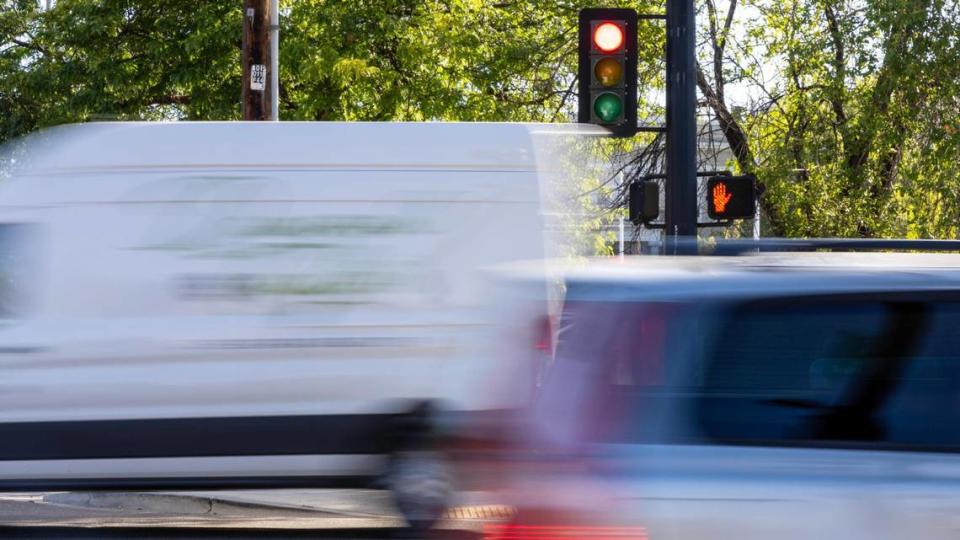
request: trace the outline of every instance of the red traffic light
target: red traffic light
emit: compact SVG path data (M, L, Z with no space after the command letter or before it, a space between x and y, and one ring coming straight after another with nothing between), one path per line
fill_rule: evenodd
M609 53L616 51L623 47L625 41L623 28L619 25L613 22L602 22L594 27L593 32L593 41L594 45L598 50Z

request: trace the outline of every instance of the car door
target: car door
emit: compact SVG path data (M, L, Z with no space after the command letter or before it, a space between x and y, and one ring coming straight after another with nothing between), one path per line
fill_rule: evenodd
M609 480L621 496L619 513L637 516L653 538L896 538L887 489L897 483L899 454L889 451L890 434L883 421L884 406L891 401L900 367L913 355L925 326L915 323L917 304L898 298L826 296L778 299L689 309L671 321L667 336L669 363L688 362L688 369L667 387L639 392L638 411L628 417L638 428L605 449Z
M949 291L924 294L920 299L927 306L926 329L921 342L900 375L890 399L880 413L881 422L886 427L891 457L889 480L882 488L885 522L889 538L951 539L960 537L960 332L956 331L960 323L960 305L956 293Z

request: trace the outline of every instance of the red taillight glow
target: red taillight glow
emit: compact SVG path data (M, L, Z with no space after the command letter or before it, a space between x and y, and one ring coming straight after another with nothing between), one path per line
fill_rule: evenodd
M628 540L648 540L646 529L639 527L588 527L566 526L543 526L500 524L488 524L484 526L483 540L586 540L605 539Z
M538 323L537 333L535 347L536 350L541 352L548 353L552 353L552 324L549 316L544 316Z
M599 50L607 53L616 51L622 47L624 43L624 33L622 28L617 24L610 22L605 22L596 26L593 31L593 41L595 45Z

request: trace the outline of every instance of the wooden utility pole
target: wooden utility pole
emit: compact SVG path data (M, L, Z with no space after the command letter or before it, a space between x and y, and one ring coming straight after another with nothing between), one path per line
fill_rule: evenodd
M275 99L270 90L270 52L270 8L271 0L244 0L244 9L242 51L242 116L244 120L271 120L271 99Z

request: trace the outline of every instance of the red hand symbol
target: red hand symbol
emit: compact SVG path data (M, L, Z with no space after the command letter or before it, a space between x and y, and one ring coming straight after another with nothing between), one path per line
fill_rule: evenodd
M713 200L716 213L724 213L727 205L732 197L732 193L727 193L726 187L724 183L718 183L713 190Z

